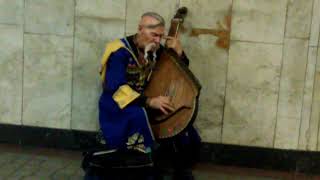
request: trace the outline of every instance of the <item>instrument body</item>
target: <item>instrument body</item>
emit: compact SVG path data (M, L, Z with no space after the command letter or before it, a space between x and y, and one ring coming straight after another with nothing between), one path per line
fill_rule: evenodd
M190 124L192 124L197 114L198 106L198 99L201 87L198 80L183 62L182 62L174 51L170 49L165 49L156 63L149 83L145 90L145 95L149 97L164 96L169 96L176 111L171 112L167 115L162 114L160 111L154 111L152 115L151 124L155 137L160 138L167 138L175 136L186 128ZM176 18L172 20L169 36L176 36L178 32L180 24L183 20Z

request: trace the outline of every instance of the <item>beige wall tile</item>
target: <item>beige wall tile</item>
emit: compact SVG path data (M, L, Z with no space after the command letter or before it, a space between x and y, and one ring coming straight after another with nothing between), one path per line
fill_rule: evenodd
M126 11L126 0L116 0L118 1L110 0L76 0L76 16L85 16L90 17L101 18L107 21L109 19L124 19Z
M303 99L304 82L302 81L296 81L282 78L281 81L279 96L278 112L278 116L281 117L287 117L294 118L298 119L301 118L301 114ZM282 127L285 128L287 127Z
M184 6L188 8L188 13L186 17L186 23L191 23L192 27L195 28L217 28L217 23L218 21L222 21L224 18L228 13L232 5L232 0L227 0L223 1L217 0L200 0L202 1L196 0L180 0L180 7Z
M281 76L279 98L277 120L275 146L276 148L291 149L296 149L298 145L299 131L301 120L301 115L302 109L305 80L306 69L308 60L308 40L296 39L286 39L284 46L284 53L282 69Z
M309 131L311 130L311 126L318 125L316 124L310 124L311 122L312 99L313 95L313 91L315 72L317 60L317 48L313 48L309 47L308 62L307 66L306 79L304 87L303 104L302 108L301 121L299 137L299 142L298 149L303 150L310 150L311 140L310 142L311 133L313 134L317 134L317 130L316 132ZM313 147L315 147L314 144Z
M0 23L11 24L22 24L23 22L23 16L24 0L0 0Z
M286 28L285 36L287 37L296 38L309 38L310 34L310 29L313 5L313 0L302 0L304 1L298 0L288 0L288 10Z
M25 31L31 33L51 34L62 35L73 35L74 27L74 1L72 0L25 0Z
M223 30L229 30L225 21L225 17L230 15L230 11L232 0L222 1L215 0L211 1L207 0L202 1L192 0L180 0L180 7L184 6L188 8L188 14L185 20L184 25L187 31L182 36L182 42L185 48L185 51L190 59L190 67L202 84L202 88L200 98L200 104L199 113L195 124L198 128L203 141L221 143L221 139L222 123L226 81L228 56L228 50L219 48L216 44L220 37L212 34L200 34L196 36L190 34L191 30L206 29L213 32L220 28L226 28Z
M306 146L306 150L311 151L318 151L320 150L319 145L319 138L318 136L319 130L320 108L320 102L318 101L313 100L312 105L310 123L309 128L305 135L307 140ZM315 90L320 90L319 84L320 78L320 73L318 72L317 71L316 81L317 81L315 85Z
M308 41L300 39L286 39L284 46L284 56L282 69L281 76L280 88L279 99L278 116L283 117L289 117L299 119L301 118L301 112L303 97L303 93L305 77L307 63L308 57ZM278 125L277 130L282 131L282 129L287 127L279 127Z
M72 38L42 35L24 35L25 42L24 47L24 84L23 91L24 89L23 104L23 124L26 125L68 129L70 128L71 94L71 88L72 62L73 40Z
M286 10L286 6L287 0L234 0L233 3L232 26L231 37L232 40L238 40L260 42L278 43L282 43L283 39L285 24Z
M154 11L160 14L165 19L167 28L168 29L170 22L173 17L175 13L176 5L176 1L172 0L151 0L153 1L147 0L127 0L127 5L126 26L126 34L128 35L136 33L137 31L139 21L142 14L148 11Z
M297 149L298 147L299 132L300 122L300 118L283 117L279 117L278 115L277 122L275 140L275 142L274 147L280 149Z
M190 60L190 68L198 79L199 79L202 85L200 96L200 104L199 113L197 119L195 123L199 129L202 137L204 141L209 142L221 142L221 134L223 110L225 93L225 89L227 69L227 63L228 55L226 51L215 46L215 42L217 38L213 36L204 35L197 38L195 37L182 36L182 42L185 48L185 51L188 56Z
M279 81L282 52L282 45L276 45L239 42L233 42L231 46L229 57L227 89L226 94L226 101L223 124L223 134L222 143L255 146L272 147L273 143L274 130L276 121L276 117Z
M315 149L314 146L316 146L317 150L320 151L320 142L319 144L320 138L319 129L320 111L320 62L320 47L318 47L317 65L316 70L315 79L314 90L313 99L313 103L311 117L311 124L313 124L310 131L314 132L318 132L317 137L315 137L316 135L315 133L311 133L310 144L310 149ZM314 142L317 141L317 143Z
M319 152L319 139L318 135L319 131L320 109L320 66L319 61L320 63L320 58L319 54L320 52L320 48L318 48L317 65L315 73L314 81L313 94L312 100L311 117L309 125L309 128L304 135L306 140L307 140L306 144L307 150L309 150L313 151L318 150Z
M320 0L314 0L313 9L312 21L311 28L310 40L309 45L312 46L318 46L318 41L320 41L319 35L320 33Z
M124 36L124 17L119 17L119 19L113 19L102 21L98 18L81 16L76 19L75 45L74 58L73 73L72 118L71 125L72 129L87 130L98 130L98 101L101 91L101 84L98 72L101 58L105 48L105 44L116 38L120 38Z
M17 124L21 124L21 118L22 96L22 83L23 53L23 30L21 26L17 25L0 25L0 90L0 123Z

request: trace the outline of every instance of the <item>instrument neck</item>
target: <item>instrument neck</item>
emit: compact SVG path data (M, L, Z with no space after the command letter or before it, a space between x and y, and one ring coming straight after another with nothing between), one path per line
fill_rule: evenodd
M175 18L171 20L171 23L169 31L168 36L173 37L177 37L177 36L179 32L180 27L182 22L182 20L177 18Z

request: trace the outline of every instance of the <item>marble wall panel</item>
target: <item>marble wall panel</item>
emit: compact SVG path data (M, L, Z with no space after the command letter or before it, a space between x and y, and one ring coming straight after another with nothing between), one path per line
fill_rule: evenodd
M310 40L309 45L312 46L318 46L318 41L320 41L319 34L320 36L320 0L314 0L313 9L312 21L311 28Z
M222 121L224 101L225 93L225 89L227 69L227 63L228 55L226 51L215 46L215 42L217 39L217 37L206 35L204 35L197 38L193 37L191 38L183 35L182 42L185 48L185 51L190 60L190 68L195 75L199 80L202 86L200 97L200 101L199 112L197 119L195 123L199 130L202 137L204 141L209 142L221 142L221 135Z
M312 142L317 141L317 143L310 143L311 148L309 149L314 149L311 147L316 146L318 152L319 150L320 152L320 142L319 144L320 138L319 130L320 112L320 62L320 47L318 47L317 62L315 77L314 89L313 96L313 103L311 117L311 124L312 122L314 126L311 126L311 131L316 132L318 132L317 137L314 137L317 135L314 133L312 133L310 140ZM311 146L312 145L314 146Z
M227 86L226 97L226 101L223 124L223 134L222 143L255 146L272 147L273 145L274 130L276 122L276 117L278 94L280 75L282 52L282 45L277 45L241 42L232 42L229 57Z
M284 55L282 71L281 76L280 95L279 100L279 107L278 115L284 117L300 118L301 116L302 99L305 77L307 63L308 57L308 41L300 39L286 39L284 46Z
M301 119L300 118L288 117L284 117L278 116L277 119L277 124L274 147L278 149L291 149L293 150L298 148L299 131Z
M320 66L319 62L320 62L319 56L320 48L318 48L318 56L316 64L316 68L314 76L313 93L312 101L311 114L310 120L309 127L306 132L301 134L300 136L306 140L306 142L301 144L305 145L306 149L306 150L313 151L317 150L317 145L319 122L320 116L319 118L320 112L319 113L320 107L320 98L319 94L320 88ZM310 58L314 58L315 54L314 54L316 50L312 47L310 53ZM301 126L302 129L305 126Z
M104 20L113 19L123 19L124 16L125 18L126 8L126 0L116 0L118 1L110 0L76 0L76 15L77 17L82 16L90 17L100 19L106 19Z
M138 26L139 21L142 14L149 11L153 11L159 13L165 19L167 28L165 29L168 29L170 25L170 22L173 17L175 13L175 10L177 6L177 1L171 0L151 0L153 1L147 0L127 0L126 17L126 34L129 35L133 34L137 32Z
M283 43L285 24L286 10L287 0L234 0L233 3L232 26L231 37L232 40L249 41L259 42L278 43Z
M184 23L185 30L182 34L182 43L186 53L190 59L190 68L200 80L202 87L200 98L199 112L197 120L195 123L199 130L203 141L221 143L221 138L223 111L227 70L228 50L221 48L216 45L220 38L217 34L202 34L201 30L205 29L211 32L217 32L219 28L226 28L224 29L228 34L229 29L225 18L230 15L230 9L232 4L232 0L224 1L215 0L211 1L207 0L203 1L191 0L180 0L180 7L184 6L188 8L189 11ZM192 34L192 32L200 32L197 34Z
M24 0L0 0L0 23L11 24L22 24L23 22L24 3Z
M36 35L24 34L24 84L23 89L24 93L23 100L23 125L38 126L44 127L70 129L71 107L72 60L73 46L73 38L64 37L52 35L51 36L45 35Z
M201 0L203 1L195 0L180 0L180 7L184 6L188 8L188 13L186 17L186 25L187 27L189 22L191 24L193 28L218 28L218 23L224 20L224 18L229 12L227 11L231 10L232 4L232 0L218 1L220 0Z
M286 28L285 37L296 38L309 38L310 34L310 29L313 5L313 0L302 0L304 1L298 0L288 0L288 11L287 15Z
M74 0L25 0L25 31L29 33L53 34L60 35L69 35L69 36L73 35L74 29Z
M314 147L316 147L314 143L316 143L317 142L310 138L313 136L314 138L314 134L317 134L317 131L312 131L312 126L317 126L314 121L311 121L312 103L313 92L314 84L314 80L316 67L317 59L317 48L313 48L309 47L308 62L304 88L303 103L302 110L300 127L299 140L298 149L303 150L312 150L309 148L313 147L312 149L315 150Z
M0 25L0 90L0 123L17 124L21 124L22 93L22 80L23 58L23 31L22 26L18 25Z
M121 10L125 8L125 1L109 2L113 7L108 7L109 11L114 11L121 14L115 16L107 13L99 12L93 12L93 10L96 6L100 6L99 2L105 5L110 1L98 1L89 5L93 7L89 7L85 8L88 2L84 1L79 1L76 8L77 10L75 38L75 47L74 54L73 75L72 114L71 129L88 130L94 131L98 129L98 101L101 91L101 84L99 74L98 72L101 58L105 48L106 43L116 38L120 38L124 36L125 18L125 13Z
M301 121L301 115L302 109L306 70L308 58L308 40L298 39L286 39L284 46L284 53L281 77L279 97L277 120L276 136L275 143L276 148L292 149L296 149L298 144L299 133L299 129ZM288 132L288 127L291 128Z

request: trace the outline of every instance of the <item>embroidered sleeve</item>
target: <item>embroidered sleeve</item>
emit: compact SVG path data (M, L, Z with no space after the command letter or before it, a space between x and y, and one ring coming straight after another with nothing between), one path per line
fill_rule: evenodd
M127 83L126 74L126 69L128 61L128 55L125 49L119 49L119 50L111 55L107 66L106 73L105 77L104 90L111 92L113 94L113 98L120 108L122 109L124 108L133 101L140 96L140 94L132 89Z
M115 101L121 109L125 108L126 106L140 96L140 94L133 90L129 85L125 84L125 85L120 86L117 90L112 96Z

